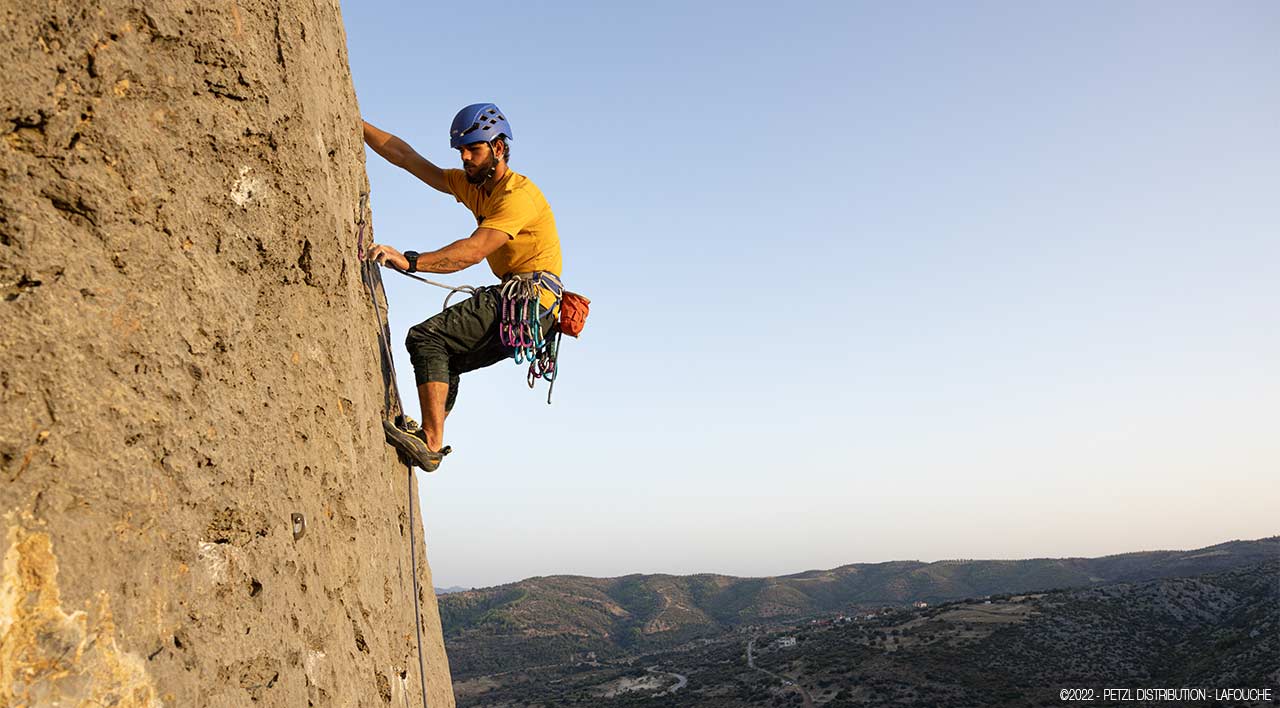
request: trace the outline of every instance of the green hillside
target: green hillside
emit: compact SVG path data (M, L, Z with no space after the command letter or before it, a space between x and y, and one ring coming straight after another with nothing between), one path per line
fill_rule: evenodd
M1225 699L1143 701L1133 695L1103 696L1101 687L1271 688L1273 698L1280 692L1280 561L1270 561L1197 576L1109 584L1080 589L1003 595L943 603L930 607L887 610L838 621L805 622L746 631L733 631L673 649L611 661L564 664L455 683L459 706L521 708L564 705L727 708L800 706L926 708L1034 708L1069 705L1265 706L1272 701ZM1093 695L1064 700L1061 690L1067 687L1093 688ZM755 668L747 662L747 645L752 645Z
M1194 551L1155 551L1087 559L902 561L855 565L770 578L741 578L706 574L689 576L635 575L604 579L575 576L538 577L498 587L449 594L438 599L454 678L574 660L592 653L602 659L675 647L685 642L746 626L785 623L801 618L924 601L931 604L976 597L1203 574L1280 558L1280 536L1253 541L1234 541Z

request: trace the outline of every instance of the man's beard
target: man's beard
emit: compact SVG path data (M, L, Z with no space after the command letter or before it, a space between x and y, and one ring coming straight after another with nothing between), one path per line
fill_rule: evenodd
M495 155L491 155L489 159L486 163L480 165L474 174L468 170L464 170L467 181L471 184L476 185L480 185L484 183L495 173L498 162Z

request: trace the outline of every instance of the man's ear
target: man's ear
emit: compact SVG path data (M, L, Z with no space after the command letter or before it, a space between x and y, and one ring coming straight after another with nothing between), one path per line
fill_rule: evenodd
M495 157L501 161L505 162L506 156L506 147L507 147L505 139L496 139L491 144L491 148L494 152Z

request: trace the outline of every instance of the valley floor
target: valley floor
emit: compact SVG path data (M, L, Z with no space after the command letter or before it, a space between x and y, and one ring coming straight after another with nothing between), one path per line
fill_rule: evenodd
M1203 576L952 602L929 608L905 608L858 617L820 618L803 623L739 629L666 651L621 659L542 667L474 678L454 684L459 707L522 708L565 706L827 706L1013 707L1138 705L1135 692L1102 694L1102 688L1205 688L1206 699L1152 705L1207 706L1270 706L1280 702L1280 563L1274 562ZM1241 692L1215 700L1215 689L1269 689L1272 702ZM1093 692L1063 693L1073 688Z

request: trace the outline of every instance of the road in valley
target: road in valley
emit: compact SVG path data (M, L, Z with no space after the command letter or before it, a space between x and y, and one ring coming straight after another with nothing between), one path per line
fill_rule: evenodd
M662 674L675 677L678 681L674 686L660 693L654 694L654 697L670 694L674 694L687 685L688 681L686 676L676 673L663 671L659 670L657 666L651 666L646 669L649 673Z
M781 681L784 687L792 688L796 689L802 694L804 708L815 708L810 696L807 691L798 683L790 679L756 666L753 653L753 648L756 638L754 637L748 642L747 655L749 667L766 674L776 680Z

